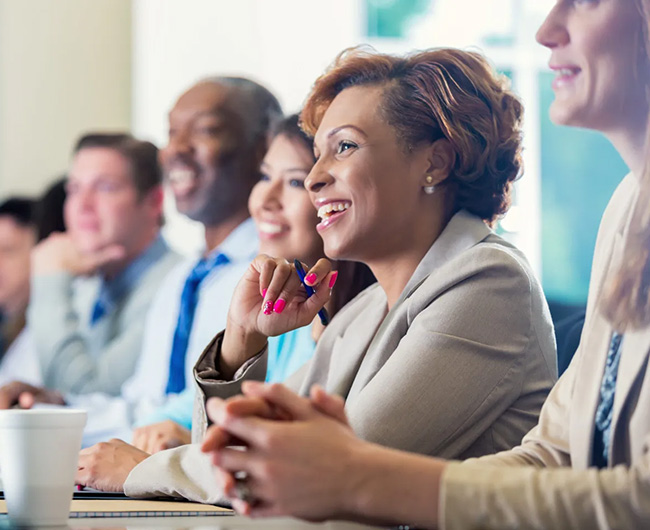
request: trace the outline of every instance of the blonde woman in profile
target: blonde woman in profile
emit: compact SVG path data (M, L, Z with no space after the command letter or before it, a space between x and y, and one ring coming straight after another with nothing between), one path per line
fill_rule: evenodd
M489 228L509 207L512 185L520 170L522 106L481 55L451 49L431 50L403 58L355 49L347 51L316 83L302 114L303 125L315 138L316 161L304 184L321 219L317 226L328 258L368 264L378 281L340 310L323 332L311 362L287 381L289 387L306 395L314 382L343 397L354 428L362 438L379 444L428 455L465 459L510 448L537 422L539 411L556 376L555 347L550 315L540 286L523 254ZM329 260L322 259L307 271L306 282L317 291L309 299L292 265L281 259L259 255L240 282L232 299L226 329L207 347L194 369L202 398L237 396L245 380L263 380L266 373L267 338L309 324L337 288ZM222 498L223 489L197 444L114 465L120 456L103 459L85 454L77 480L85 485L125 491L129 496L172 495L213 503ZM196 416L194 440L201 440L208 423L202 406Z
M270 405L296 420L292 423L244 417L230 404L214 401L207 406L220 427L213 427L204 445L222 472L246 471L248 479L242 486L230 478L229 493L239 511L253 515L288 514L309 519L347 518L389 524L403 522L434 528L640 529L650 526L650 289L650 0L558 1L537 33L537 40L551 50L550 67L558 73L553 85L556 96L549 113L555 122L604 132L632 170L615 192L604 215L595 250L586 321L581 343L572 363L549 395L538 423L515 449L463 463L402 453L359 440L348 425L341 401L313 388L311 402L277 386L250 385L243 390L259 413ZM250 447L245 453L224 448L225 432L236 436Z

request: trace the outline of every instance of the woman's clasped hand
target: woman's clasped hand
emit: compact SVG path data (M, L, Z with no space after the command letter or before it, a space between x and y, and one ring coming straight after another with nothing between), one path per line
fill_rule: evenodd
M346 498L353 498L334 481L327 480L354 467L358 459L357 451L364 448L354 434L345 415L343 399L326 393L319 385L313 385L309 398L296 395L280 384L266 384L250 381L242 385L243 395L224 400L213 398L207 403L207 411L214 424L209 428L201 449L210 455L226 494L238 512L253 516L269 516L290 513L295 516L317 521L331 515L333 507L344 504ZM239 499L236 474L245 472L245 479L251 498L246 500ZM333 501L318 515L318 506L329 498ZM353 516L353 509L346 513L338 513L338 517ZM310 440L306 443L304 436L307 432ZM360 486L350 483L350 489Z

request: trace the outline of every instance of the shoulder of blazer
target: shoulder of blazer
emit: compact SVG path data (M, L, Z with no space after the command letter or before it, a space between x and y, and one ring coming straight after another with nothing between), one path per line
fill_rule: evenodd
M513 280L520 278L522 290L530 292L534 289L541 290L541 286L524 255L515 247L496 235L491 235L480 242L434 268L408 295L407 300L420 300L422 296L430 301L449 289L470 278L481 274L486 276L486 281L498 277L507 277Z

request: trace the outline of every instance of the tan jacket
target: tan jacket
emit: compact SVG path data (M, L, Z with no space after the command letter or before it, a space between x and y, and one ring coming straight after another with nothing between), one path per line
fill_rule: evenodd
M608 272L616 270L620 262L631 211L638 194L638 185L634 177L628 176L617 189L603 217L595 251L586 320L579 348L569 368L553 389L542 410L539 423L514 450L468 462L450 465L444 477L441 502L444 529L495 528L587 528L650 528L650 372L646 370L650 345L650 329L624 333L614 404L611 445L609 456L610 468L605 470L589 469L592 455L594 420L605 362L613 329L600 313L598 306ZM519 469L503 469L503 465L526 466ZM479 470L478 465L490 466Z
M481 220L462 211L454 217L420 263L397 303L388 313L385 294L378 286L370 287L339 312L323 334L311 363L290 379L287 385L304 395L315 382L344 397L351 424L360 437L380 444L423 454L459 458L489 454L513 447L537 421L539 411L556 377L555 344L549 313L540 287L522 253L491 232ZM129 495L176 494L196 500L217 500L220 493L210 487L209 467L201 457L197 465L190 463L199 453L195 445L155 454L133 470L124 488ZM265 353L252 361L235 381L222 382L215 366L221 336L217 336L196 365L201 405L208 396L226 397L238 393L242 380L250 378L264 379L266 368ZM203 406L194 424L203 429L207 424Z

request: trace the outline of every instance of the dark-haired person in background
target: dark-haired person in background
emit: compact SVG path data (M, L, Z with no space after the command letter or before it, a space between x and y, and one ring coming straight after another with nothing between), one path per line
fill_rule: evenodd
M9 198L0 205L0 385L16 380L29 384L38 385L42 383L41 369L33 342L26 326L26 310L28 305L30 288L30 255L34 245L55 232L65 231L63 210L65 199L65 179L61 179L50 186L38 200L20 197Z
M64 175L59 177L50 185L47 188L36 204L34 213L37 230L37 239L39 242L46 238L55 232L65 232L64 206L66 197L66 185L67 177Z
M32 342L25 326L25 314L29 299L30 285L29 286L30 254L36 242L35 201L27 198L15 197L6 200L0 204L0 385L16 379L33 384L41 384L41 378L39 365Z
M298 115L294 114L277 123L270 133L269 149L260 166L261 174L248 199L248 208L259 238L259 252L289 260L298 259L305 263L314 264L323 256L323 243L316 230L318 218L304 185L305 178L315 163L311 139L298 126ZM186 388L177 399L168 402L140 422L139 428L135 430L132 442L135 447L151 453L190 442L193 408L196 397L196 386L192 385ZM316 341L325 328L317 317L312 324L269 339L269 349L266 382L283 382L310 360L314 352ZM376 280L365 264L350 262L337 262L337 287L326 309L333 317L344 305Z
M167 246L160 236L163 196L157 148L152 143L139 141L127 134L90 134L81 138L76 146L66 182L67 194L64 210L67 233L53 233L32 251L32 291L27 316L29 329L38 353L45 387L55 391L83 393L97 391L118 394L122 384L132 373L140 353L147 310L161 281L179 259ZM1 406L12 406L22 393L40 391L19 383L10 383L0 391Z

